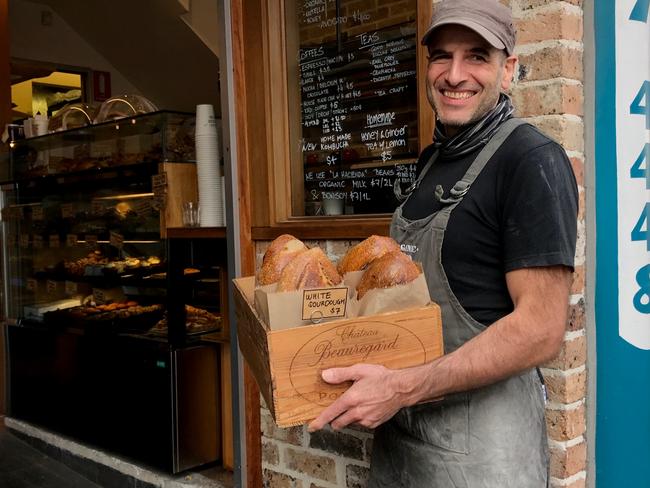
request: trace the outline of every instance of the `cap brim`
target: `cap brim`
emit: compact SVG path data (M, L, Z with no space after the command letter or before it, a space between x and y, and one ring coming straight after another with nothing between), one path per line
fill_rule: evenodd
M430 38L434 31L438 28L445 25L460 25L471 29L485 39L489 44L498 49L507 49L504 43L487 29L479 24L470 20L459 18L448 18L429 27L429 28L422 37L421 45L427 45Z

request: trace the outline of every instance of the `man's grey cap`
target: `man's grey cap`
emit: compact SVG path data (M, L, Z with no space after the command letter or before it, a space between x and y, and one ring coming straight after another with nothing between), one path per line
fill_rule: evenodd
M464 26L474 31L482 37L490 44L496 48L505 50L508 55L513 54L516 36L511 10L496 0L444 0L436 6L430 25L421 41L423 45L428 45L434 30L444 25L455 24Z

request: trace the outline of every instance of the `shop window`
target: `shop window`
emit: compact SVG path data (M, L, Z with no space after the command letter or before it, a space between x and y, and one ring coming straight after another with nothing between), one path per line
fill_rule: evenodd
M398 204L392 192L395 181L407 186L415 180L415 163L419 149L418 138L417 69L416 55L417 37L417 1L413 0L388 3L381 0L295 0L285 5L288 38L287 47L289 100L295 101L289 105L290 140L293 145L291 160L293 203L292 214L298 216L391 213Z
M405 189L415 178L415 162L422 147L431 141L433 119L427 103L423 83L426 67L426 52L418 42L430 18L433 3L429 0L286 0L279 2L282 15L278 16L278 3L261 0L243 0L244 29L246 34L249 161L251 167L254 226L275 226L337 216L388 216L398 204L393 191L396 180Z

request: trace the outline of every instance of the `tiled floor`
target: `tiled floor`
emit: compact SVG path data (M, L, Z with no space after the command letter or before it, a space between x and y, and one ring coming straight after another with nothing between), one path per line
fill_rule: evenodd
M48 457L38 450L27 444L10 433L5 429L2 417L0 417L0 487L5 488L100 488L99 486L83 477L63 464Z

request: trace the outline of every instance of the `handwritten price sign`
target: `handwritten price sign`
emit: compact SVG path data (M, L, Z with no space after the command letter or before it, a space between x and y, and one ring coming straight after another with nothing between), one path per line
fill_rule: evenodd
M110 234L110 244L115 247L119 249L123 249L124 236L116 232L111 231Z
M311 320L316 323L325 318L345 317L348 291L347 287L340 288L312 289L303 291L303 303L302 320Z

